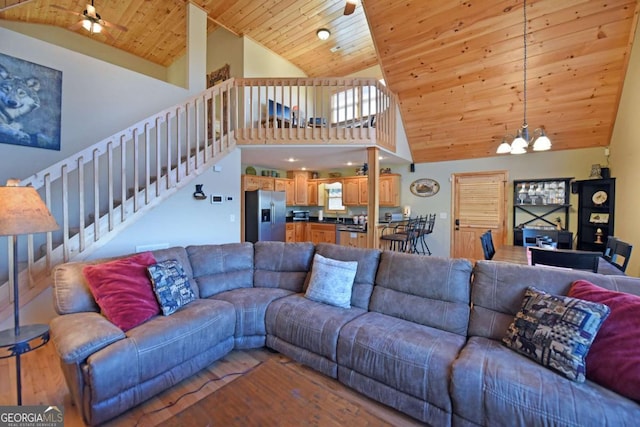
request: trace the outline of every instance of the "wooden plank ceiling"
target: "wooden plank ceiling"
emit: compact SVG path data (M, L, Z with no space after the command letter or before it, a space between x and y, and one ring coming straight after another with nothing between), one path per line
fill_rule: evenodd
M404 125L415 162L425 162L495 156L495 151L505 133L514 133L523 122L523 2L514 0L452 1L428 0L366 0L365 9L388 87L399 96ZM528 59L527 64L527 120L531 130L543 125L556 150L604 146L609 145L636 24L638 5L637 0L529 0L527 4Z
M363 0L352 15L343 15L345 0L192 0L208 13L210 33L221 26L239 35L245 35L292 62L310 76L345 76L380 63L388 86L399 96L404 126L415 163L493 156L505 132L514 133L523 121L523 0ZM543 125L552 141L554 150L606 146L610 140L638 14L638 0L528 0L527 118L531 129ZM186 0L94 0L96 9L103 19L127 27L126 33L111 27L112 40L101 35L90 35L81 28L76 31L163 66L169 65L186 52ZM68 28L79 20L78 16L59 8L81 13L86 7L86 0L6 0L3 5L12 7L0 12L0 19L38 23ZM333 34L328 41L320 41L315 34L318 28L328 28Z

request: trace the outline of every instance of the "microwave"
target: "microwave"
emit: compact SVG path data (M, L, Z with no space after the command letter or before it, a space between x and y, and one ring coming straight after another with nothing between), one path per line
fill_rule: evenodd
M293 221L309 221L309 212L307 209L306 211L300 210L293 210L292 213L292 217Z

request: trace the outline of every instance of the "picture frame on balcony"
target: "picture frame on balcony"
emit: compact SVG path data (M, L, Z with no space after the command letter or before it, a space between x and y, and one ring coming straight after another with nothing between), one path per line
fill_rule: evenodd
M60 151L61 119L62 76L61 71L4 54L0 53L0 85L3 89L0 93L0 143L55 150Z

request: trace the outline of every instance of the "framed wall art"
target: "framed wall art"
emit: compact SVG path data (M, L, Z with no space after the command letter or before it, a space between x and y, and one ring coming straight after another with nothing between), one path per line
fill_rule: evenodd
M34 147L60 151L62 72L27 61L0 53L0 143Z
M422 197L429 197L434 195L439 192L440 187L439 183L435 180L427 178L424 178L413 181L410 186L410 190L414 195Z

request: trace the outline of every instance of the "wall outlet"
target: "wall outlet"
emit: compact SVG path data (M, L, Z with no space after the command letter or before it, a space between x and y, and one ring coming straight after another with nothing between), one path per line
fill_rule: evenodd
M235 216L234 214L230 214L230 222L235 222Z
M445 212L441 212L440 215L440 219L447 219L447 213Z

